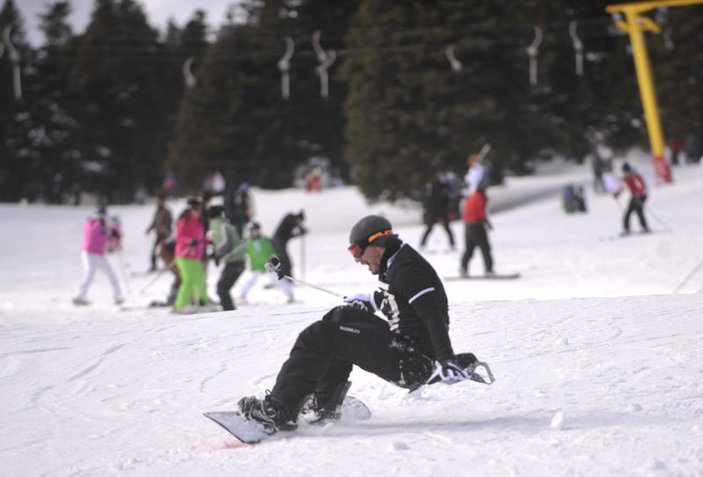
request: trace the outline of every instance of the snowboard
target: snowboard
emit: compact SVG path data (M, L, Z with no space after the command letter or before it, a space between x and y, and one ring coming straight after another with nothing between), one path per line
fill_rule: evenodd
M641 231L637 232L633 232L626 234L622 233L617 235L599 236L599 241L612 241L629 238L636 237L644 237L657 233L650 230L649 232L645 232Z
M223 428L239 441L244 444L253 445L282 432L295 432L293 431L280 431L275 434L270 434L266 433L261 425L244 417L237 411L215 411L211 412L205 412L204 416L212 420ZM348 421L365 420L371 418L371 410L360 400L351 396L347 396L342 405L340 422ZM300 423L321 424L326 424L326 422L316 422L308 421L305 414L300 414L299 419Z
M505 280L516 279L521 277L521 273L508 273L506 274L478 275L456 276L445 277L444 280L450 281L467 280Z

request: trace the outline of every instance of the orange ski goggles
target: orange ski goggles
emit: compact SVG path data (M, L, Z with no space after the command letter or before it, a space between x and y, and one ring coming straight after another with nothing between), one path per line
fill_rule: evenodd
M369 244L370 244L378 238L382 236L392 235L393 233L392 229L388 229L383 231L377 232L371 235L362 243L358 242L351 244L348 248L349 251L354 258L354 259L358 259L362 255Z

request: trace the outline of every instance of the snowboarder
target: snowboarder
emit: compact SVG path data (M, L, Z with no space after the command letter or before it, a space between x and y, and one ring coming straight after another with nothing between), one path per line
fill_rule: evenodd
M234 226L223 217L223 207L218 205L208 208L209 224L209 230L214 247L213 257L217 266L221 261L224 265L217 283L217 293L223 310L228 311L237 309L230 295L230 290L245 268L245 257L244 242Z
M166 197L164 193L159 193L156 198L156 209L152 221L145 231L145 235L149 235L153 230L155 233L155 239L151 251L149 272L156 272L157 251L156 250L161 241L165 240L172 234L173 217L170 209L165 205Z
M92 216L85 220L83 231L82 258L85 270L85 274L80 286L78 295L73 299L73 303L77 306L88 305L87 294L97 269L101 269L107 276L113 289L114 300L115 304L122 304L124 301L118 280L109 262L105 256L106 246L108 242L110 232L106 223L106 207L100 206L95 216Z
M187 200L188 208L181 213L177 222L176 233L176 262L181 280L174 307L175 312L188 312L188 306L192 304L203 306L207 304L208 300L205 285L204 271L202 258L206 244L205 231L200 217L202 212L202 201L196 197L192 197Z
M425 195L425 219L426 229L421 239L420 248L424 248L428 238L435 224L438 222L443 226L447 234L451 249L454 250L455 246L454 237L450 227L450 205L451 191L447 176L443 173L439 173L436 178L427 185Z
M282 274L293 277L292 268L292 262L287 250L287 244L292 238L302 236L306 234L307 230L303 225L305 218L303 209L297 213L290 213L286 214L279 224L274 233L272 239L273 244L276 249L279 258L282 264Z
M485 193L485 188L481 187L465 201L463 217L465 225L465 250L460 263L460 274L463 278L468 276L468 265L473 255L475 247L478 246L481 251L483 259L485 275L494 275L492 251L488 237L487 230L492 230L492 226L487 209L487 205L488 199Z
M647 198L647 187L643 178L640 174L633 170L629 163L625 163L622 168L624 176L623 180L625 184L630 191L631 195L630 201L623 217L623 230L622 235L628 235L630 232L630 217L633 212L637 214L643 233L649 233L650 231L644 213L644 204ZM621 185L614 193L615 200L625 188Z
M371 215L360 219L351 229L348 248L356 262L366 266L385 285L371 294L359 294L345 298L345 304L332 309L320 320L307 327L299 334L288 359L282 366L272 390L264 398L244 397L238 403L239 412L248 420L256 422L268 434L295 428L300 407L312 392L311 408L320 416L334 419L349 387L348 378L354 364L401 387L413 390L429 382L441 381L449 385L472 377L469 370L457 362L448 333L449 320L447 298L443 286L434 269L422 256L393 233L391 223L381 216ZM375 315L378 310L384 314L387 321ZM470 354L470 363L478 361Z
M268 272L266 269L266 264L271 258L276 256L276 250L269 238L261 234L261 226L256 222L252 222L250 229L250 236L247 240L245 249L249 260L251 274L247 281L243 284L240 295L240 301L247 304L247 295L251 289L256 283L261 275L266 274L271 278L271 282L279 286L286 296L289 303L294 302L293 288L292 283L288 280L278 278L275 273Z

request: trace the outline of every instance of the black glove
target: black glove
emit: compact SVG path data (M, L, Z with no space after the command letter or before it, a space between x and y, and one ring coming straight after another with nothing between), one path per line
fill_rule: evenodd
M189 247L194 247L198 244L198 240L194 238L189 241Z
M446 384L453 384L470 378L470 373L461 367L455 358L451 358L440 361L435 361L435 368L427 382L431 383L440 381Z
M274 256L267 262L265 266L268 271L275 273L279 280L283 279L285 276L282 270L282 263L278 257Z

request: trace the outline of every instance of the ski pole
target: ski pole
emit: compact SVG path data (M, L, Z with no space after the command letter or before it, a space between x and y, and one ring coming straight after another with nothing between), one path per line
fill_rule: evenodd
M343 299L344 296L335 292L301 280L296 279L287 275L282 275L280 271L281 263L278 257L272 257L265 265L266 269L270 272L275 273L281 279L285 278L295 283L312 288L325 293L333 295L336 297Z
M303 280L305 277L305 258L306 254L305 245L305 235L304 233L301 237L301 267L302 273L301 273Z
M658 222L662 225L665 231L671 232L673 231L669 225L660 218L659 219L658 215L653 212L651 207L648 207L649 214Z
M128 294L131 294L131 290L128 278L128 275L126 271L126 267L123 258L122 251L120 248L118 251L118 261L122 275L122 278L125 285L126 290Z
M678 286L674 289L673 294L677 294L683 287L703 266L703 260L701 260L691 271Z
M480 158L479 162L482 162L490 151L491 147L490 143L485 143L482 147L478 154Z
M175 257L171 262L168 263L164 269L159 270L154 278L138 291L140 294L143 293L157 281L163 274L166 270L170 270L175 261Z
M143 287L140 289L139 294L143 293L157 281L163 274L166 270L170 270L176 260L176 257L174 253L174 258L168 263L167 263L165 268L157 272L156 276ZM193 246L189 245L185 248L184 252L188 252Z

